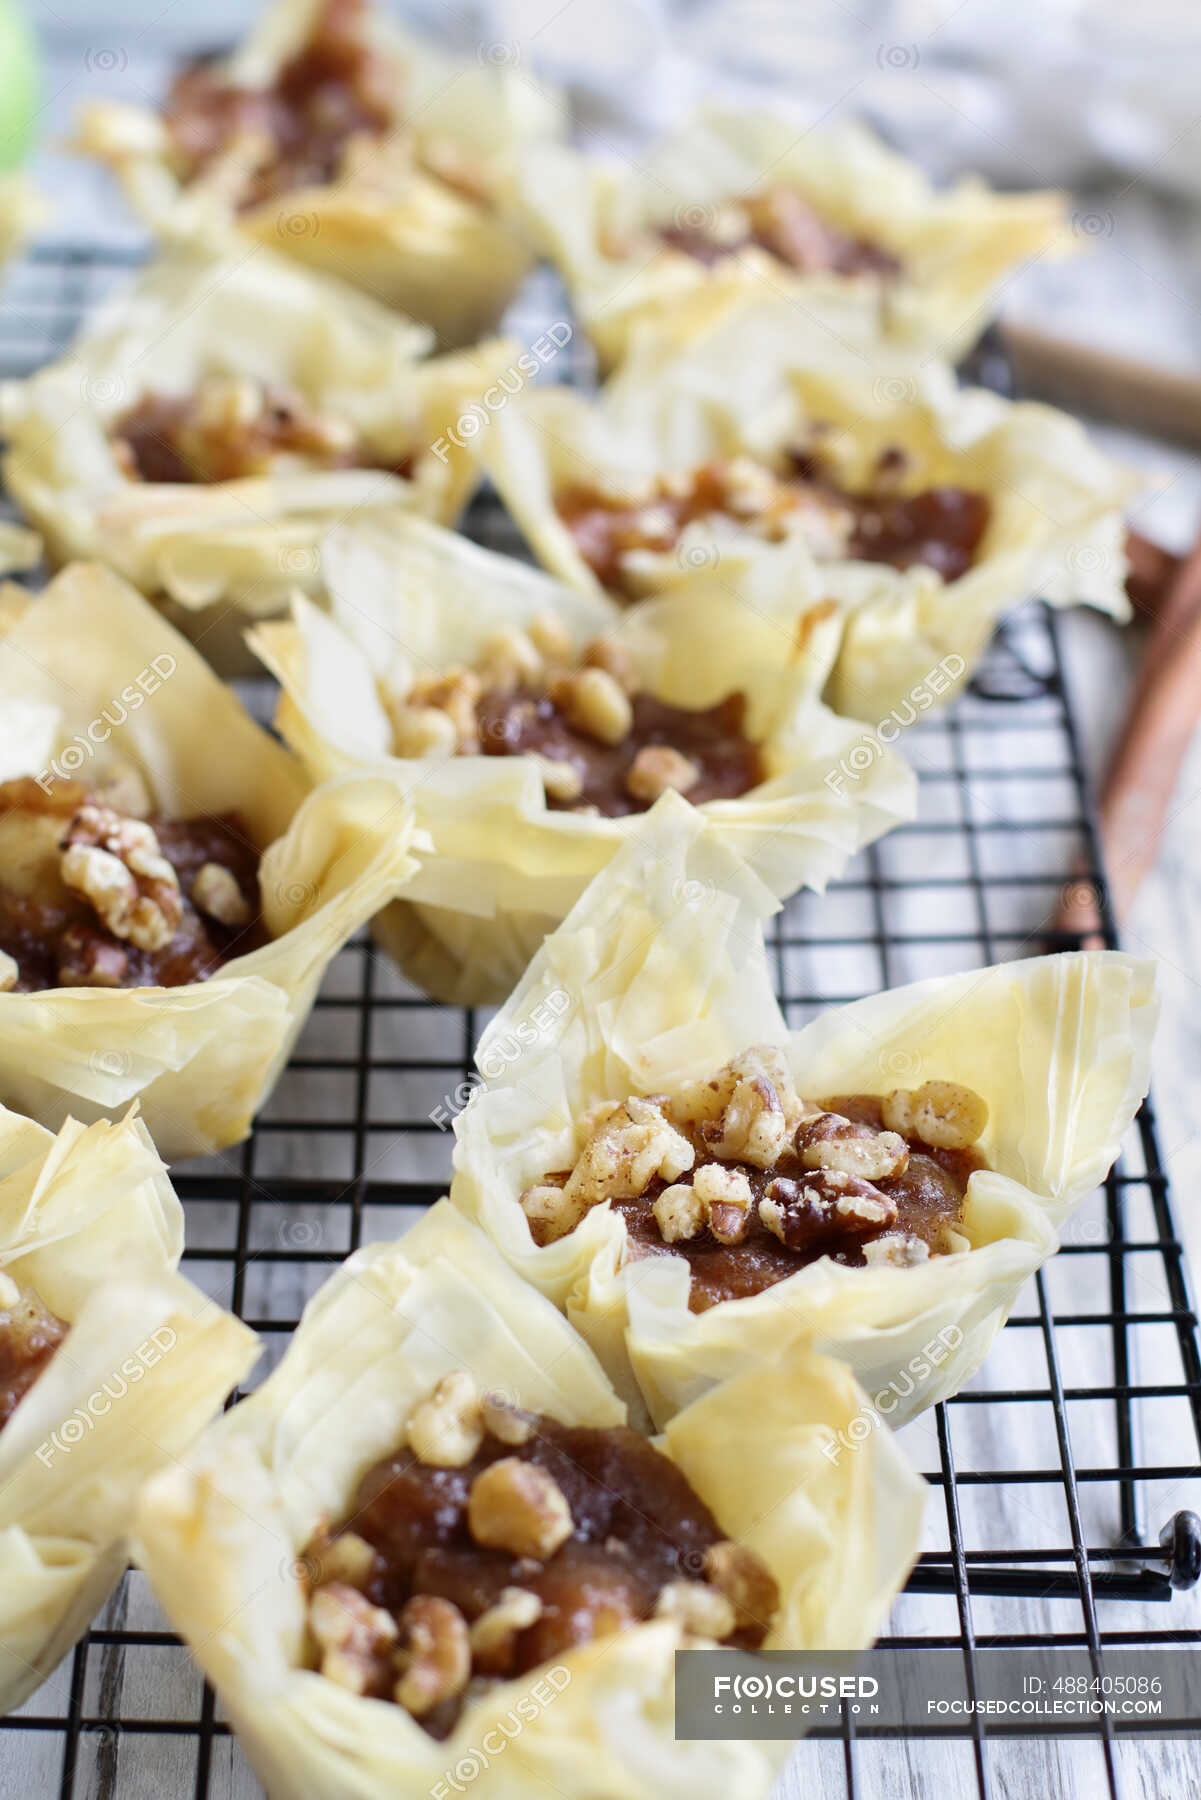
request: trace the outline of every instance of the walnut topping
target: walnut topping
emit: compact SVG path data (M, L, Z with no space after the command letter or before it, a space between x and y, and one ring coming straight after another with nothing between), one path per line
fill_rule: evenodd
M580 1222L589 1207L578 1197L569 1198L564 1187L550 1183L535 1184L520 1195L520 1204L540 1243L551 1243L570 1233Z
M925 1240L907 1233L897 1232L870 1239L862 1246L865 1266L896 1267L908 1267L929 1260L930 1249Z
M571 661L574 651L571 635L555 613L544 609L529 622L528 635L536 649L547 662L554 664L565 664Z
M705 1572L710 1582L724 1594L734 1610L736 1628L740 1630L755 1627L762 1629L769 1626L779 1603L779 1591L775 1579L761 1558L750 1548L730 1540L725 1540L711 1546L705 1553Z
M581 660L586 667L594 668L604 671L629 695L636 693L640 684L632 653L627 645L618 638L604 636L594 639L586 646Z
M479 670L486 684L499 689L512 689L524 684L532 685L538 682L544 671L543 657L530 636L518 628L508 627L491 635L484 644L479 664Z
M419 1462L438 1467L463 1467L472 1460L483 1441L484 1426L478 1389L471 1375L463 1370L454 1370L437 1382L431 1396L417 1407L408 1422L408 1442Z
M604 1118L584 1148L563 1189L566 1204L581 1203L585 1210L607 1198L633 1198L642 1194L656 1176L670 1183L693 1166L696 1155L690 1142L665 1119L661 1100L632 1096Z
M15 959L6 952L0 950L0 992L9 992L15 987L19 977L19 966Z
M432 755L452 755L458 747L459 736L454 719L448 713L435 706L410 706L402 704L389 708L393 732L393 750L400 758L419 758Z
M892 1131L877 1132L867 1126L853 1122L836 1113L820 1113L801 1124L796 1133L796 1147L806 1167L836 1170L872 1181L903 1173L908 1164L909 1150L904 1138Z
M603 743L613 745L627 737L633 725L633 711L627 694L611 674L601 668L587 667L556 682L550 696L571 724L579 730Z
M663 1190L652 1205L652 1211L664 1242L668 1244L698 1236L705 1224L705 1209L700 1195L691 1184L673 1184Z
M710 1163L697 1168L692 1187L703 1203L708 1228L719 1242L733 1244L744 1241L749 1225L753 1196L749 1179L741 1169L727 1169L720 1164Z
M738 1081L718 1120L700 1125L701 1134L716 1157L723 1160L748 1162L765 1169L777 1161L788 1140L787 1119L776 1088L767 1075L756 1075Z
M489 1672L506 1673L517 1635L537 1622L543 1611L543 1602L537 1594L519 1587L507 1587L502 1590L498 1600L474 1622L470 1632L470 1647L478 1667Z
M789 1248L800 1252L820 1244L824 1239L877 1231L894 1223L898 1215L897 1201L860 1177L835 1170L821 1169L801 1180L778 1176L768 1184L765 1197L759 1204L759 1217L764 1226Z
M466 1621L456 1605L436 1595L420 1594L409 1599L400 1615L402 1643L395 1659L402 1672L394 1688L394 1698L414 1716L421 1717L436 1706L464 1691L471 1674L471 1647Z
M951 1081L932 1080L913 1091L897 1090L886 1096L883 1105L884 1122L891 1130L916 1137L935 1148L966 1149L976 1142L986 1127L989 1117L987 1103L970 1088Z
M776 1045L751 1046L732 1059L712 1079L687 1084L671 1102L668 1109L674 1120L685 1125L700 1124L718 1119L741 1082L762 1077L770 1083L783 1110L790 1133L798 1122L813 1111L798 1095L792 1074L782 1050Z
M572 1533L574 1526L567 1499L554 1479L542 1466L509 1456L490 1465L473 1480L468 1501L468 1524L474 1540L483 1547L507 1550L510 1554L546 1560Z
M655 1616L674 1620L690 1635L720 1641L735 1629L736 1616L733 1604L717 1585L699 1581L679 1580L667 1584L660 1592L655 1609Z
M252 917L252 911L244 896L232 871L224 865L212 861L202 864L192 884L191 901L196 908L221 924L233 928L246 925Z
M362 1537L351 1531L343 1531L313 1550L317 1568L317 1585L336 1583L360 1590L366 1586L375 1565L376 1551Z
M419 679L411 691L408 701L420 708L436 708L448 715L455 729L460 750L477 748L476 705L483 691L483 682L479 672L458 665L437 677Z
M309 1602L308 1627L321 1653L320 1673L355 1693L364 1694L378 1681L382 1659L397 1639L397 1627L389 1612L373 1605L353 1587L334 1581L317 1589Z
M516 1447L527 1443L533 1435L534 1427L532 1416L506 1401L502 1395L490 1393L483 1396L481 1403L481 1416L485 1431L505 1444Z
M668 788L686 794L700 779L701 771L697 764L670 746L662 745L646 745L638 751L625 777L625 787L632 797L652 805Z
M117 988L124 984L128 963L127 952L118 944L114 944L98 932L84 926L70 926L60 940L56 973L58 985L65 987L78 986Z
M85 895L111 933L146 951L162 950L170 942L182 919L182 905L176 871L161 851L154 829L144 821L131 819L105 807L86 803L74 817L62 842L60 870L65 885Z
M577 800L583 792L583 777L578 768L566 759L537 755L535 759L547 795L554 799L565 803Z

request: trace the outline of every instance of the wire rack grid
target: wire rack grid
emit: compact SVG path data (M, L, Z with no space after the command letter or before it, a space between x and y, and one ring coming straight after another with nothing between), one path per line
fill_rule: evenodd
M1201 1645L1195 1504L1201 1448L1201 1366L1194 1309L1148 1104L1103 1190L1068 1224L1061 1252L1030 1285L997 1346L966 1391L909 1427L904 1440L933 1487L926 1547L881 1642L899 1653L918 1643L960 1649L971 1681L980 1644L1084 1646L1098 1660L1109 1645ZM1006 622L972 687L951 710L912 727L905 748L921 775L920 816L857 859L824 897L797 896L772 923L778 993L791 1023L880 987L1078 943L1051 926L1065 882L1093 888L1109 944L1114 937L1055 615L1032 605ZM176 1173L187 1216L187 1273L259 1332L266 1346L256 1381L278 1362L305 1301L353 1247L398 1233L445 1190L452 1139L444 1123L469 1093L483 1013L430 1004L363 938L336 958L295 1055L245 1146ZM134 1572L54 1676L0 1730L0 1794L124 1800L144 1795L245 1800L260 1793L209 1690ZM911 1793L1003 1794L1037 1781L1058 1795L1139 1793L1138 1742L1104 1718L1067 1745L932 1733L899 1746L845 1725L798 1746L787 1790L857 1799L894 1792L898 1755ZM0 298L0 374L23 375L55 354L136 257L52 244L19 265ZM518 548L494 500L483 497L467 520L471 535L502 549ZM1193 1791L1182 1745L1169 1745L1165 1791ZM545 284L530 301L531 337L563 304Z

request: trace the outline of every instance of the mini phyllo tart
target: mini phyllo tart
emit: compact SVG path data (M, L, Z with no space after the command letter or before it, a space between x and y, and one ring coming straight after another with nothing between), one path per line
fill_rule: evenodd
M56 1135L0 1107L0 1617L0 1713L18 1706L74 1645L125 1569L134 1498L144 1478L180 1456L256 1358L254 1335L175 1272L183 1245L183 1212L145 1128L132 1112L119 1122L65 1123Z
M1056 1249L1056 1228L1106 1175L1146 1088L1154 1009L1152 964L1117 953L1061 954L913 985L832 1010L789 1034L772 993L761 926L772 900L695 813L667 795L548 941L478 1047L483 1082L457 1120L453 1201L486 1229L519 1272L569 1313L626 1396L637 1385L658 1425L720 1378L749 1369L802 1332L851 1366L868 1394L887 1394L894 1423L957 1390L979 1365L1026 1278Z
M349 513L411 508L452 524L478 478L470 456L448 432L465 407L512 358L512 349L496 342L454 355L427 357L429 334L333 279L309 273L264 250L243 245L224 254L178 246L111 301L64 359L0 391L0 424L9 443L2 468L8 490L43 533L52 559L95 558L109 563L151 597L166 597L204 632L229 606L255 617L281 610L291 588L315 586L320 535Z
M436 848L400 901L376 922L377 934L412 977L437 997L466 1003L501 1000L536 950L662 792L677 790L753 863L778 896L825 884L861 846L912 814L916 791L908 765L889 752L852 784L828 779L862 732L818 701L838 635L832 611L778 593L770 607L735 608L720 589L652 600L623 612L601 593L580 591L412 517L381 528L350 526L332 534L322 550L331 615L298 598L291 623L264 623L250 639L285 688L277 724L317 779L387 762Z
M841 335L890 340L955 359L968 349L987 325L997 288L1028 259L1071 247L1061 193L997 194L971 176L938 193L920 170L856 122L804 132L777 114L712 106L703 109L645 157L617 164L557 144L529 145L517 159L511 186L515 208L533 239L558 268L604 363L614 365L628 350L631 331L648 317L667 322L680 302L703 287L725 286L786 294Z
M595 399L561 387L526 393L495 418L480 452L538 559L564 581L623 600L719 577L732 596L748 598L765 586L836 603L844 628L829 694L840 713L877 721L938 668L943 696L971 671L1003 610L1036 594L1058 603L1086 601L1126 618L1122 510L1131 484L1091 443L1077 422L1051 408L957 387L949 366L881 349L870 358L818 327L792 302L701 299L677 310L677 336L655 327L641 331L629 359Z
M531 252L502 219L496 205L497 181L517 145L562 132L562 103L516 63L512 46L496 45L498 58L458 63L409 35L381 9L358 0L274 0L232 56L189 63L175 78L161 114L128 104L92 103L81 120L80 147L112 166L141 217L168 236L222 221L310 266L332 271L385 303L434 326L443 345L467 345L494 328L531 264Z
M350 777L309 792L300 766L246 711L191 647L130 588L109 571L80 564L62 573L0 643L0 1099L51 1126L70 1116L92 1120L137 1099L160 1151L174 1160L239 1141L279 1074L329 961L346 940L401 888L410 872L411 810L391 782Z
M461 1778L483 1800L551 1793L621 1800L765 1800L782 1745L676 1743L673 1734L673 1654L682 1644L855 1649L871 1642L916 1552L925 1489L885 1431L837 1465L822 1448L864 1403L846 1369L798 1345L682 1411L655 1442L626 1424L626 1410L587 1347L556 1310L515 1275L481 1234L443 1201L399 1242L359 1250L311 1301L283 1361L259 1390L210 1429L187 1460L145 1488L137 1526L138 1556L171 1620L204 1668L272 1800L376 1800L430 1793Z

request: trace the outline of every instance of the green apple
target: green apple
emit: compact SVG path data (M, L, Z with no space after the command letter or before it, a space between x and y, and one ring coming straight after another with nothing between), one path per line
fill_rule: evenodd
M28 144L38 91L37 62L34 39L22 12L14 0L0 0L0 171L15 168L21 161Z

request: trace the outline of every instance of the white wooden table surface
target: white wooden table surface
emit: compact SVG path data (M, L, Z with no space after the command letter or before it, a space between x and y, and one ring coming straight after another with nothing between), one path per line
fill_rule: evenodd
M1138 187L1090 192L1079 205L1115 219L1114 229L1097 236L1091 256L1049 271L1042 267L1015 287L1007 303L1015 315L1179 365L1201 365L1201 334L1194 303L1201 266L1201 235L1194 216ZM1154 1064L1162 1136L1171 1161L1178 1225L1201 1258L1201 1217L1194 1200L1201 1163L1198 1100L1201 952L1201 747L1193 746L1159 860L1127 933L1128 946L1156 955L1165 967L1165 1017ZM221 41L248 12L240 0L222 0L203 9L142 9L129 0L57 0L34 7L51 54L42 127L46 144L63 133L85 94L118 91L133 97L158 91L164 56L180 44ZM1091 771L1102 769L1141 648L1137 629L1121 634L1100 619L1074 614L1065 633L1073 693ZM91 1800L184 1800L196 1782L191 1746L171 1737L84 1738L74 1792ZM201 1684L184 1653L155 1650L90 1659L85 1712L108 1711L118 1700L123 1717L196 1716ZM856 1793L871 1800L940 1800L976 1791L970 1745L888 1744L859 1750ZM1104 1790L1099 1751L1093 1745L998 1742L989 1747L993 1795L1088 1800ZM954 1412L956 1459L962 1468L1057 1467L1049 1408L967 1407ZM1061 1489L1050 1485L963 1490L960 1499L972 1542L1019 1548L1067 1541ZM1201 461L1111 434L1114 446L1146 468L1150 486L1137 518L1143 528L1182 548L1201 522ZM105 179L47 148L37 164L56 201L55 235L128 242L134 236ZM1201 1791L1201 1755L1195 1745L1123 1743L1118 1754L1124 1793L1140 1800L1169 1800ZM31 1732L0 1742L0 1800L45 1800L59 1791L61 1739ZM975 1632L1076 1630L1081 1620L1076 1602L975 1600ZM1046 1386L1047 1374L1038 1332L1010 1330L979 1379L1007 1386ZM1047 1275L1055 1311L1088 1311L1097 1305L1095 1265L1088 1257L1054 1263ZM1109 1467L1115 1458L1111 1409L1087 1406L1071 1412L1077 1464ZM832 1744L804 1762L804 1775L783 1785L791 1800L845 1792L841 1748ZM247 1800L259 1792L234 1745L217 1738L207 1790L214 1800ZM291 1314L311 1290L310 1271L265 1266L255 1297L261 1308ZM955 1633L954 1599L913 1596L898 1603L894 1630ZM1145 1443L1184 1444L1189 1437L1175 1402L1144 1404L1138 1421ZM1081 1496L1089 1542L1113 1541L1113 1489L1086 1483ZM109 1624L152 1629L162 1623L143 1582L135 1577ZM1156 1527L1179 1506L1201 1504L1201 1484L1192 1479L1148 1496L1149 1525ZM1164 1609L1103 1601L1102 1628L1161 1628ZM938 1467L933 1420L925 1417L904 1435L917 1467ZM67 1692L69 1661L28 1705L38 1715L56 1710ZM1201 1602L1192 1594L1172 1602L1172 1624L1201 1627ZM289 1077L277 1103L293 1115L311 1099L300 1077ZM1151 1330L1138 1334L1143 1379L1160 1367L1160 1348ZM302 1158L312 1174L312 1146L277 1149L280 1175ZM928 1548L946 1548L946 1521L934 1498ZM303 1047L319 1049L332 1015L317 1016ZM429 1168L392 1171L439 1178L444 1146L437 1144ZM1095 1208L1076 1223L1083 1243L1101 1227ZM1138 1310L1166 1303L1153 1276ZM1066 1332L1060 1344L1069 1382L1077 1347ZM338 1227L316 1217L312 1229L331 1234ZM879 980L875 968L861 971L864 988ZM1005 801L1022 817L1021 790ZM205 1229L206 1213L188 1221L197 1233ZM395 1221L374 1220L376 1236Z

